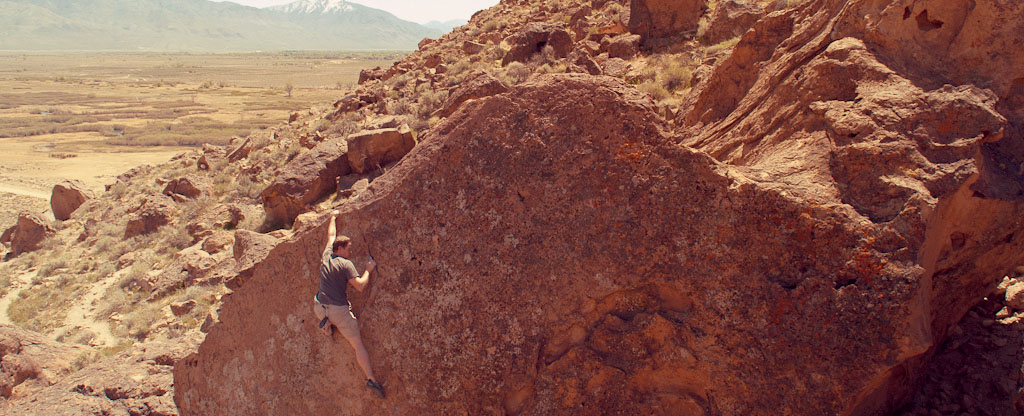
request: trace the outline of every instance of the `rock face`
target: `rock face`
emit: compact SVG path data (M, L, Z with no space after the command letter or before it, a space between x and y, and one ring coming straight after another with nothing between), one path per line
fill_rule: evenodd
M406 154L416 145L412 133L409 129L387 128L366 131L350 135L347 139L347 159L352 171L358 173L366 173L386 164L400 160Z
M838 176L812 182L727 157L707 140L692 142L717 158L674 144L647 97L614 79L581 75L542 76L502 94L470 102L433 130L402 164L373 182L374 192L344 205L340 233L366 238L356 262L361 266L368 248L383 266L367 297L353 296L375 370L389 387L388 403L373 400L364 390L349 347L316 333L309 306L324 226L278 245L245 286L233 293L198 353L176 366L176 402L184 414L203 414L226 408L239 413L332 413L344 408L355 413L662 414L874 414L900 399L899 381L907 381L938 338L972 302L969 295L989 286L985 278L1010 265L1024 238L1015 237L1018 204L973 196L967 176L916 186L900 210L888 199L872 196L879 185L857 172L858 158L823 164ZM970 121L953 129L966 138L954 142L972 149L926 152L949 163L932 171L938 179L944 170L976 167L982 129L997 131L1002 123L983 92L955 87L918 112L916 128L940 125L947 105L969 113ZM857 42L842 42L818 53L823 66L836 53L859 66ZM326 394L304 380L312 373L340 389ZM271 393L259 380L272 376L288 389ZM828 118L807 103L803 115L826 125ZM859 71L854 80L878 80L879 75ZM237 339L264 340L238 349ZM887 133L886 126L865 125L869 132Z
M72 213L87 200L91 198L91 194L81 182L77 181L65 181L54 186L50 199L51 209L56 219L63 221L70 219Z
M260 198L266 212L268 222L278 225L289 224L297 215L308 210L308 205L335 191L337 178L351 171L347 156L347 146L345 140L335 137L326 140L307 152L302 153L283 167L270 186L261 192Z
M745 0L724 0L718 1L711 14L707 29L702 35L702 41L707 44L713 45L743 34L758 20L765 15L764 7L760 2Z
M237 230L234 235L233 256L237 264L237 268L236 275L227 282L228 287L234 289L238 288L246 281L252 277L254 267L265 259L274 247L279 243L278 239L272 236L253 232L245 230Z
M348 344L319 334L310 306L326 227L301 228L274 248L224 304L198 351L175 365L175 401L182 414L632 414L757 415L796 414L877 415L896 411L953 325L999 282L992 280L1021 263L1024 246L1021 109L1013 104L1024 98L1022 54L1010 54L1021 31L1023 5L1004 1L809 0L761 18L689 93L672 128L646 96L619 80L578 74L538 76L505 92L466 102L429 131L403 162L374 180L367 190L340 204L339 232L355 237L355 263L361 268L370 252L380 264L368 292L351 296L376 373L389 389L387 402L368 394ZM670 8L692 3L633 0L630 23L646 39L680 33ZM607 70L623 60L606 57L601 63Z
M11 253L16 256L28 252L34 251L39 248L39 244L44 240L55 233L54 229L42 219L35 215L31 214L21 214L19 217L12 234L10 243Z
M653 38L659 38L677 35L696 30L699 19L706 5L706 0L631 0L628 27L630 32L640 35L644 41Z

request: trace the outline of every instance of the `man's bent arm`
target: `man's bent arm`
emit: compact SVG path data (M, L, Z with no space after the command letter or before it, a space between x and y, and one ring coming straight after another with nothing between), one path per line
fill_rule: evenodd
M368 284L370 272L376 268L376 263L371 259L367 265L367 268L361 276L351 280L353 287L360 292L362 292Z

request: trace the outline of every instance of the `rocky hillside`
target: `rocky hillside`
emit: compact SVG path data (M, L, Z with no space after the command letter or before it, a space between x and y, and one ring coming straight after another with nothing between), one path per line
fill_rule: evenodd
M1022 209L1024 54L1017 53L1024 5L998 0L963 3L899 0L713 1L504 1L389 67L363 71L359 87L330 104L292 115L288 123L221 147L208 146L168 163L124 174L104 195L88 197L57 225L27 217L11 230L8 275L15 276L11 321L54 338L45 349L3 349L6 410L40 410L55 402L86 413L121 411L148 414L752 414L1017 414L1024 410L1020 321L1024 307ZM372 255L381 264L369 291L351 296L375 370L389 393L383 402L367 392L348 343L317 332L310 304L330 209L340 209L339 232L353 237L358 268ZM110 367L154 377L101 378ZM8 361L32 362L36 371L11 371ZM27 340L39 334L13 331L6 337ZM84 312L89 325L75 327L73 318ZM35 304L39 314L15 314Z

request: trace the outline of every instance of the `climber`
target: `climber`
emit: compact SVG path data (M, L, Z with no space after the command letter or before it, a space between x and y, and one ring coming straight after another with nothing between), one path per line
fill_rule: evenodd
M355 350L357 362L367 379L366 385L380 397L386 397L383 388L374 377L367 352L362 342L357 319L354 315L346 295L346 288L348 283L361 292L367 287L370 273L377 265L371 257L363 274L359 276L354 265L350 260L352 245L351 239L346 236L336 237L336 218L340 211L334 210L331 214L327 244L323 252L320 273L319 289L314 298L314 310L321 327L329 337L336 326Z

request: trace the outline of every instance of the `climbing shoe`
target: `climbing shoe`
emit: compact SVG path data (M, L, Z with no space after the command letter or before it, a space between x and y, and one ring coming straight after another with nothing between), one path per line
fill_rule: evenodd
M372 380L368 379L366 385L370 389L374 391L381 399L385 398L385 393L382 386L378 383Z

